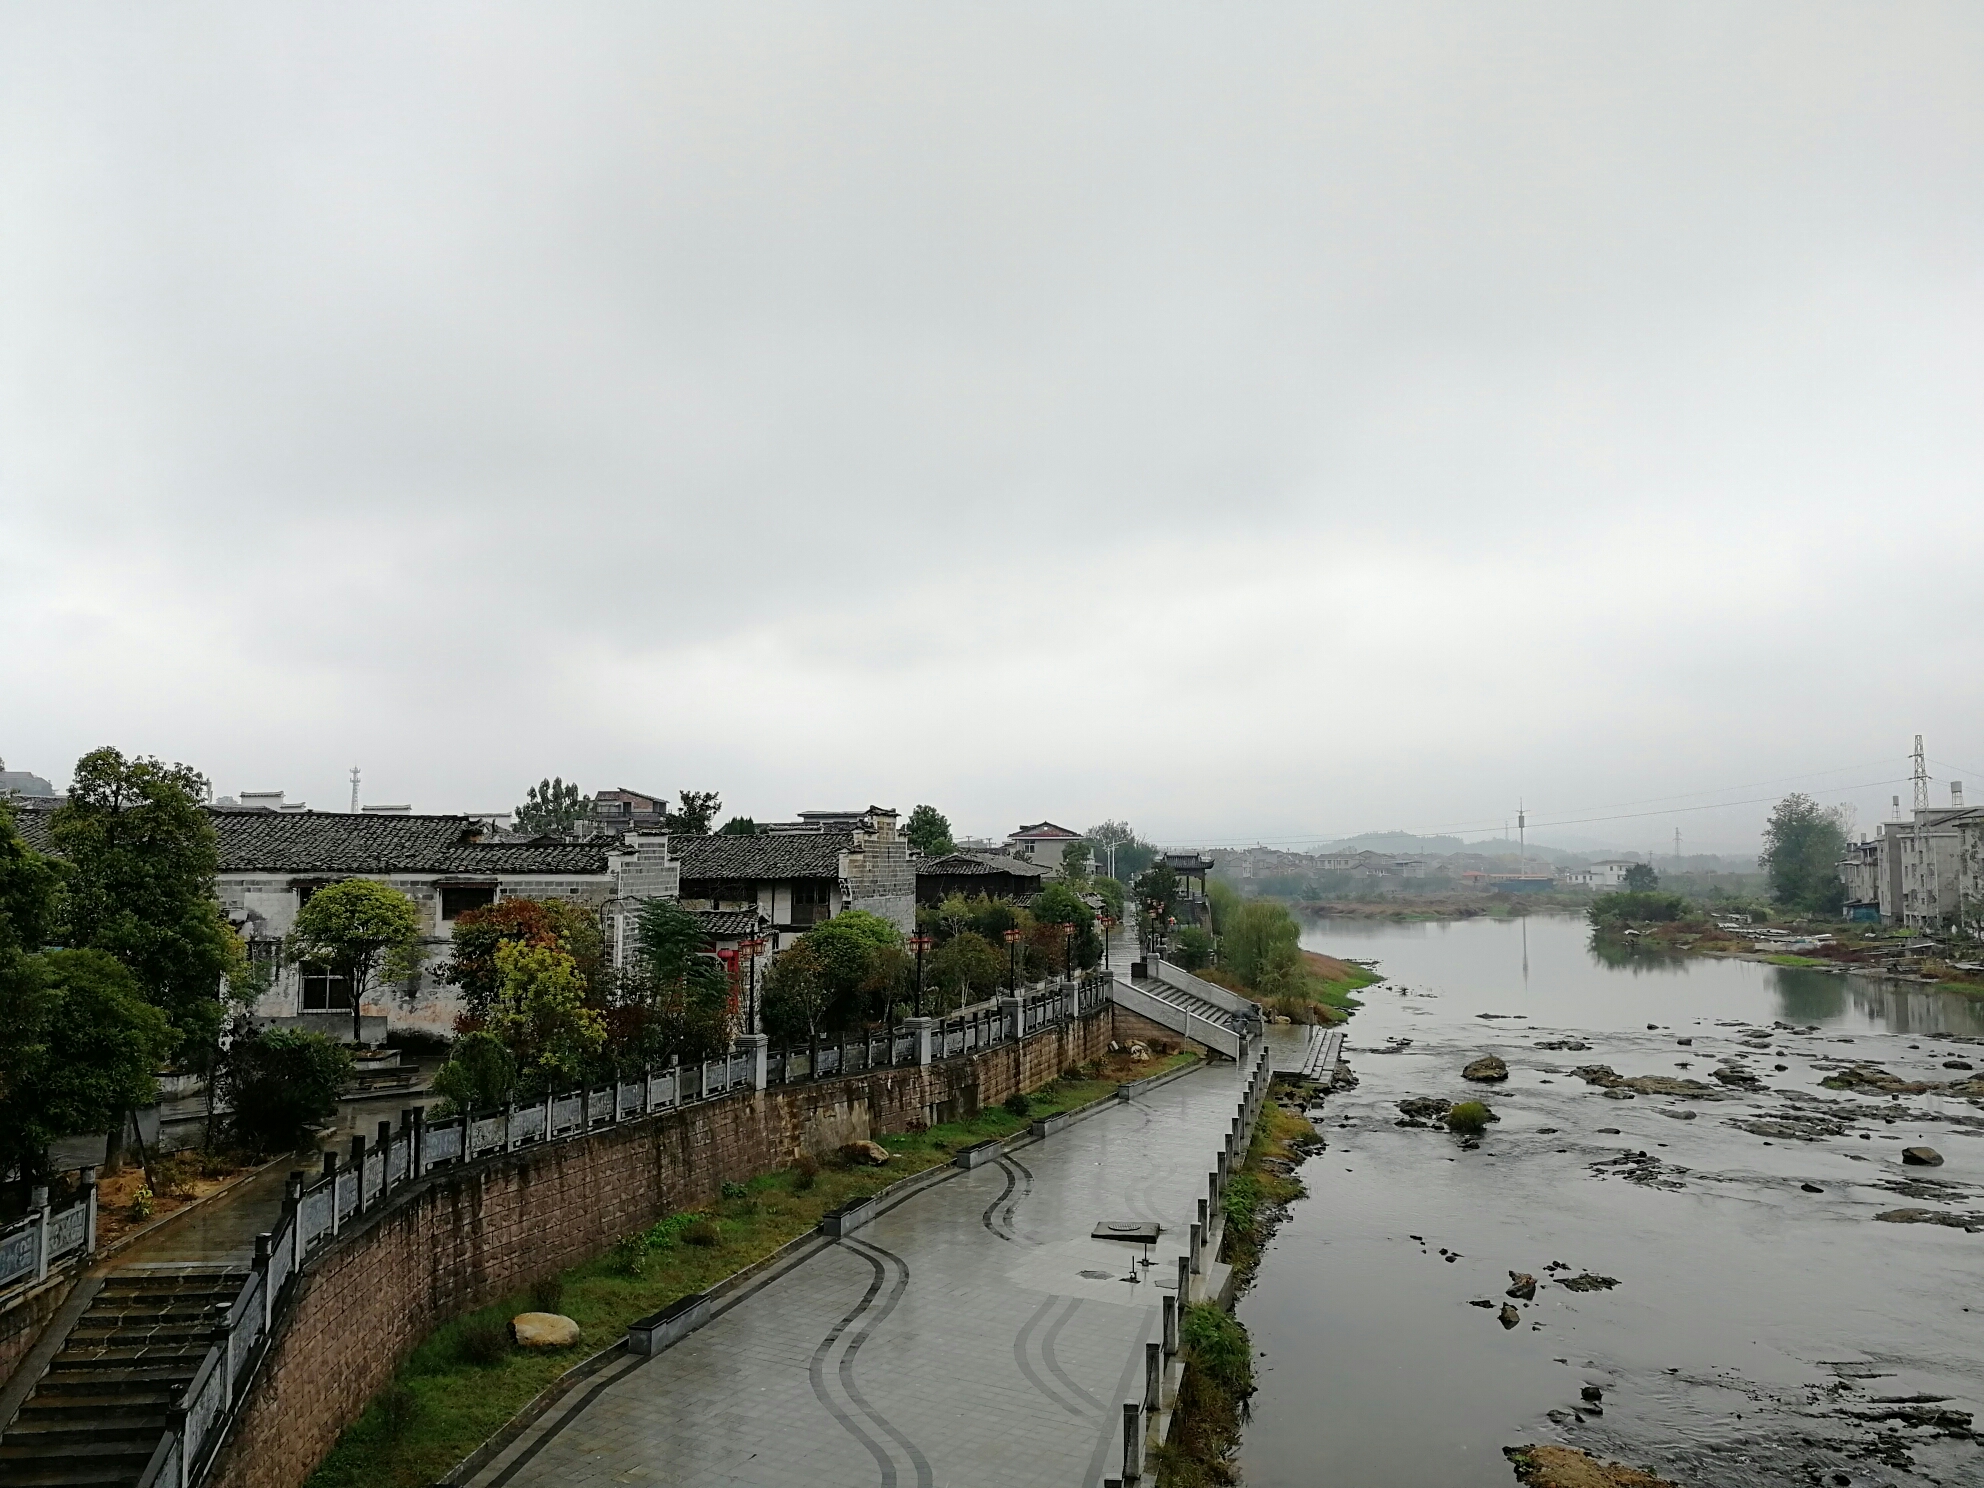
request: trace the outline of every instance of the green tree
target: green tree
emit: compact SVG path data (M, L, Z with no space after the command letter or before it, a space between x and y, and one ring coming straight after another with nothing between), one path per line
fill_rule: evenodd
M492 1010L491 1029L514 1056L525 1082L538 1091L575 1083L585 1075L590 1061L605 1044L606 1029L602 1013L585 1005L585 983L575 960L560 948L506 943L496 953L499 982L498 995Z
M1175 909L1178 892L1178 881L1174 870L1162 862L1157 862L1136 876L1131 889L1136 898L1143 921L1142 932L1146 942L1163 933Z
M935 1011L946 1011L966 1003L990 997L1006 983L1009 969L1007 949L1003 944L997 946L975 931L965 930L953 936L931 954L927 964L927 980L939 999Z
M11 950L26 952L38 951L48 943L55 930L63 865L32 850L18 832L8 803L0 797L0 952Z
M1099 871L1110 873L1121 883L1127 884L1159 857L1159 848L1139 837L1126 822L1109 820L1089 828L1084 834L1085 840L1091 844Z
M1836 870L1847 841L1841 812L1822 809L1806 795L1795 793L1781 800L1771 814L1764 831L1765 848L1758 861L1767 873L1771 897L1779 906L1820 914L1837 914L1844 902L1845 887Z
M589 1000L600 1000L608 981L604 939L596 916L588 908L566 899L539 900L519 897L464 911L452 923L450 960L439 969L438 978L460 988L470 1021L483 1021L497 993L498 981L495 952L503 943L518 943L558 947L573 958L587 984Z
M219 841L202 805L210 792L205 778L190 767L147 758L127 758L114 748L101 748L79 759L67 801L54 812L49 829L57 850L69 865L62 902L66 945L111 953L133 973L146 998L164 1011L176 1030L194 1044L213 1040L221 1025L223 984L246 971L245 952L214 897Z
M351 998L355 1043L360 1038L362 1001L376 972L390 980L409 981L419 973L421 959L420 924L414 904L404 895L384 883L355 877L318 888L299 911L284 954L291 962L320 965L347 980Z
M1123 886L1118 880L1102 875L1091 877L1088 888L1105 901L1105 911L1119 924L1123 922L1126 898Z
M804 935L774 959L763 983L763 1011L766 1028L774 1043L815 1042L822 1031L830 1000L821 959Z
M1627 869L1622 879L1622 888L1628 892L1637 893L1649 893L1659 889L1659 876L1650 864L1636 863Z
M949 819L932 805L919 804L912 811L906 821L903 834L911 846L928 858L945 857L956 850Z
M1058 948L1064 955L1072 955L1075 964L1083 967L1094 966L1101 958L1101 942L1095 926L1095 913L1070 883L1050 880L1033 899L1029 907L1034 919L1042 925L1075 927L1072 939L1062 941Z
M721 806L720 795L715 791L701 792L683 790L678 793L679 810L664 813L665 826L670 832L694 836L708 835Z
M456 1112L485 1111L504 1104L516 1088L518 1072L515 1058L499 1037L486 1030L477 1030L457 1038L446 1064L434 1075L433 1087Z
M718 835L748 836L757 835L759 830L754 819L748 816L735 815L728 819L718 830Z
M308 1128L335 1113L339 1094L351 1077L353 1061L349 1052L320 1034L272 1028L243 1033L231 1042L220 1070L237 1141L256 1151L293 1151L303 1144Z
M1184 970L1195 972L1211 965L1214 953L1214 941L1211 934L1196 926L1179 927L1174 939L1172 953L1174 961Z
M0 1170L14 1167L37 1177L46 1173L46 1145L60 1137L115 1129L128 1109L150 1103L156 1096L154 1072L172 1044L165 1014L146 1000L133 974L112 955L95 950L64 950L29 956L13 950L0 952Z
M1092 848L1086 841L1069 843L1063 852L1058 869L1061 879L1084 885L1092 870Z
M729 1046L732 1038L731 983L723 967L709 953L710 941L696 916L675 902L657 899L644 902L637 921L631 968L620 979L607 1019L615 1057L630 1063L661 1063L674 1056L689 1061L712 1057Z
M1587 918L1594 927L1611 928L1637 923L1671 922L1684 918L1691 907L1683 896L1670 893L1625 891L1599 895L1587 911Z
M886 997L895 989L890 983L890 972L900 975L899 962L891 953L901 947L901 935L892 923L870 912L849 910L815 927L803 937L817 961L828 1004L822 1014L822 1027L837 1030L859 1026L878 1010L886 1013Z
M1244 901L1234 912L1222 936L1220 948L1223 964L1249 989L1267 996L1283 995L1292 990L1300 975L1300 927L1285 906L1273 901L1256 899Z
M593 799L582 794L576 783L566 783L559 777L551 777L528 789L525 803L514 809L513 818L514 830L535 834L569 834L592 817Z

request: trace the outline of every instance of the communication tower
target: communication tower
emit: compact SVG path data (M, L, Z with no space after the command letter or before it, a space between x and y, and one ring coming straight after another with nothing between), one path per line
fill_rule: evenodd
M350 799L350 813L357 814L360 810L360 768L355 764L350 771L351 790Z
M1912 782L1913 786L1913 807L1918 812L1928 809L1929 805L1928 789L1929 779L1927 772L1922 735L1915 735L1914 741Z

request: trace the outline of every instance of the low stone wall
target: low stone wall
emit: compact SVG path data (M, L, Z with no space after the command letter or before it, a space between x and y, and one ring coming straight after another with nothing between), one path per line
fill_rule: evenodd
M943 1108L972 1113L1105 1052L1111 1039L1178 1035L1118 1027L1114 1007L1041 1031L1020 1041L930 1066L883 1069L841 1079L741 1093L434 1173L412 1184L376 1213L363 1218L306 1266L209 1480L223 1488L297 1488L420 1341L452 1317L521 1289L535 1277L582 1263L657 1218L716 1199L720 1186L788 1164L803 1151L828 1151L851 1139L904 1129Z
M0 1310L0 1383L9 1382L15 1370L33 1349L43 1330L67 1300L83 1269L80 1261L73 1260L52 1270L43 1281L16 1294ZM0 1416L0 1427L6 1424L4 1416Z

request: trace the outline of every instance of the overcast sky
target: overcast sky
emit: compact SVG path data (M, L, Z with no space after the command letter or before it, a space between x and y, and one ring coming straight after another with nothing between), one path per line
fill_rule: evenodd
M1343 4L1293 5L5 5L0 22L0 757L57 779L99 743L197 763L223 793L268 787L341 809L357 762L368 800L432 810L507 808L542 774L657 791L707 787L760 819L818 806L940 804L963 832L1125 817L1164 842L1283 839L1384 827L1498 829L1520 799L1562 839L1750 848L1764 806L1659 814L1803 785L1881 815L1916 731L1927 734L1937 799L1983 754L1984 6Z

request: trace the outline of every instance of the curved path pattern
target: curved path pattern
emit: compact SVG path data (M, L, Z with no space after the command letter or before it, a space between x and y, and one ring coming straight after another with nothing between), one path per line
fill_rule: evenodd
M1236 1066L1219 1064L1102 1110L1044 1140L910 1196L848 1240L821 1244L805 1259L732 1299L713 1322L660 1356L617 1363L562 1408L549 1412L472 1479L477 1488L590 1488L610 1484L748 1485L752 1488L975 1488L1095 1488L1120 1458L1121 1405L1141 1390L1144 1342L1157 1336L1161 1307L1240 1082ZM1164 1234L1152 1250L1089 1238L1098 1220L1158 1219Z

